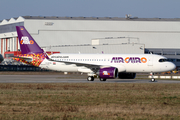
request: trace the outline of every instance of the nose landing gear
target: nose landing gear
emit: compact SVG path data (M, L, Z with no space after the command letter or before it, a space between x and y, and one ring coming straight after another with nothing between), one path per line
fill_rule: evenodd
M154 75L154 73L150 73L151 77L151 82L155 82L155 79L153 75Z
M152 77L151 82L155 82L155 79L153 78Z

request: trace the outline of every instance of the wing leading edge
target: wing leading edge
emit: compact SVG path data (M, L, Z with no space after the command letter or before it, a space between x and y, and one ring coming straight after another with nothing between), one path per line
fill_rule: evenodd
M119 66L115 65L112 65L98 64L85 63L81 63L68 61L59 61L51 59L47 59L50 61L64 63L67 65L71 65L74 64L78 67L85 67L91 69L93 71L97 71L97 68L99 70L101 68L116 67L118 68L118 72L125 72L126 70L124 66L122 65L117 65Z

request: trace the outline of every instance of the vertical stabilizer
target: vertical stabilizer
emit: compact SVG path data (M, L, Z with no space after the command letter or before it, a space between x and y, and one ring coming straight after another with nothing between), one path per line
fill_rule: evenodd
M25 28L24 26L16 26L17 34L18 34L19 42L21 50L21 53L24 54L29 54L40 53L44 53L44 52L35 41Z

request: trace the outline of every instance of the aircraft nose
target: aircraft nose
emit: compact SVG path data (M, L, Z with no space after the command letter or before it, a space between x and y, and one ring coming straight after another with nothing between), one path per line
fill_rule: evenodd
M169 67L170 71L175 69L176 67L177 66L173 63L170 63Z

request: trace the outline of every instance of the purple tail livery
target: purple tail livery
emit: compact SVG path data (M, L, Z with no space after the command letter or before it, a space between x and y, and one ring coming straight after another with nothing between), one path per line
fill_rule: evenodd
M32 37L27 31L24 26L16 26L17 34L18 34L19 42L21 50L21 53L24 54L41 53L45 53L44 52L38 45L34 40Z
M21 52L22 53L14 57L14 60L28 64L39 67L39 66L46 57L48 60L48 57L46 53L44 53L43 48L42 50L39 46L28 32L25 28L24 26L16 26L17 33L18 35L19 41Z

